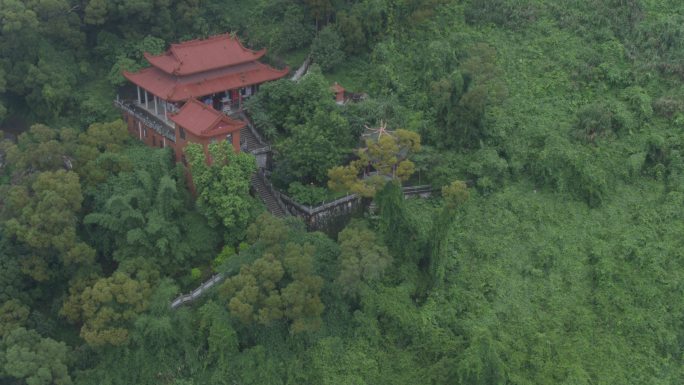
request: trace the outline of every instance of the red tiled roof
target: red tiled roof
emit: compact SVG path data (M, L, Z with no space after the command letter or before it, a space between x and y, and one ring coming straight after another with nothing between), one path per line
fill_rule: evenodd
M166 73L155 67L150 67L134 73L124 71L124 75L128 80L165 100L173 102L183 101L193 97L199 97L219 92L248 86L282 78L289 72L289 68L278 70L267 65L254 61L233 66L182 77L177 77Z
M177 113L171 116L171 120L193 134L200 137L214 137L220 135L224 135L238 131L247 125L243 121L232 119L209 106L202 103L194 99L189 99Z
M244 47L237 38L227 34L214 36L203 40L193 40L176 44L172 44L167 52L156 56L146 53L144 55L151 65L166 73L183 76L235 65L257 60L265 54L266 50L253 51Z
M331 90L336 93L345 92L345 88L340 85L336 82L331 86Z

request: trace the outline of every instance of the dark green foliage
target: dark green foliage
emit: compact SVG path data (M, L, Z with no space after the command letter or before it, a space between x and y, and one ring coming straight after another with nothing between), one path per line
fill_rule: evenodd
M282 29L278 34L279 39L277 45L280 49L286 51L306 47L312 41L314 34L314 30L313 25L307 24L303 9L294 5L291 5L286 8L283 18L283 25Z
M337 13L335 26L338 32L344 40L344 51L348 54L355 54L367 52L387 30L388 18L388 3L381 1L370 0L354 2L349 9L342 10Z
M279 184L286 186L293 182L324 184L328 169L342 162L342 158L357 141L359 133L358 128L350 126L348 119L334 102L334 95L330 89L330 85L317 69L312 68L306 76L296 83L286 79L264 85L259 92L249 103L250 111L255 122L274 143L276 169L273 176Z
M132 155L137 166L130 172L121 173L108 179L107 183L101 185L96 194L95 206L92 212L84 218L84 223L90 227L90 234L95 244L102 245L100 252L119 262L138 257L144 257L162 271L173 274L191 261L214 253L218 242L217 233L207 225L205 220L187 207L188 192L184 190L183 175L177 175L173 168L167 151L157 150Z
M11 129L16 121L45 121L60 131L37 125L14 145L0 145L0 335L0 383L156 384L684 384L682 356L684 189L684 90L682 86L682 5L680 1L582 0L565 2L486 0L230 1L28 1L0 0L0 115ZM326 78L315 69L297 84L287 80L264 85L249 107L253 118L276 148L280 182L313 203L324 195L308 182L321 182L320 168L351 152L365 126L387 125L420 133L426 148L414 158L416 172L409 182L445 187L442 199L404 199L397 186L389 185L376 197L376 212L339 233L337 242L321 234L306 233L301 222L260 219L248 230L252 205L244 205L249 171L207 167L206 194L200 201L231 210L203 210L217 222L229 219L231 241L244 237L252 244L228 244L217 258L221 236L208 229L184 189L182 174L173 169L167 154L129 145L121 121L84 127L110 118L120 68L139 68L142 51L160 52L166 43L234 31L249 46L269 49L272 64L306 55L317 32L315 52L325 58L347 57ZM212 263L229 277L235 295L217 300L216 290L174 311L167 306L193 271L209 276ZM329 87L334 81L371 96L366 102L336 107ZM451 181L466 180L471 195L465 204L462 186ZM227 305L236 297L251 307ZM64 315L79 321L67 325Z
M354 226L350 225L338 234L338 241L340 245L339 274L336 281L342 292L348 295L357 295L367 285L380 279L392 261L387 248L378 241L374 232L360 225Z
M404 199L400 185L393 182L388 182L383 189L378 192L375 197L375 202L378 204L380 219L378 227L381 234L390 251L391 255L400 258L405 262L409 261L418 262L423 256L423 240L419 238L419 235L406 211L403 203Z
M124 85L127 81L123 76L122 71L134 72L143 68L147 63L143 56L145 52L152 54L159 54L164 51L165 46L165 42L158 38L149 35L138 41L126 41L113 34L106 31L102 31L97 35L98 43L97 50L102 53L104 57L112 61L113 64L107 76L107 80L113 85L118 86Z
M342 50L342 40L337 31L332 26L327 26L320 31L312 43L311 52L312 60L321 67L325 72L333 69L337 66L341 64L344 59L344 53Z
M682 20L683 16L681 12L675 13L666 12L658 17L647 20L639 24L635 33L636 40L636 44L651 68L653 68L666 75L673 75L680 79L684 76L684 68L681 63L682 53L682 46L681 37L684 32L682 28Z
M532 22L538 17L540 12L534 1L504 0L469 0L465 10L465 19L469 24L478 25L491 23L503 27L514 29L520 29Z
M485 329L483 332L478 330L471 342L469 347L465 350L457 368L457 374L461 384L486 385L502 385L507 383L504 363L498 355L496 349L495 342Z
M547 185L562 193L571 193L587 202L590 206L596 206L600 204L608 192L609 183L613 181L600 164L606 158L595 149L587 148L574 148L561 138L551 137L548 138L542 151L537 154L532 170L540 183Z
M276 160L278 162L277 171L280 179L286 182L297 180L307 183L314 182L321 184L326 180L328 170L341 162L345 150L335 138L343 135L335 135L336 131L344 134L346 123L337 113L327 114L322 111L317 111L313 119L306 124L292 129L292 135L278 144Z
M611 107L600 104L593 104L584 107L578 111L577 117L578 121L576 125L578 133L578 137L588 142L593 142L603 136L608 136L616 134L622 128L618 117L614 117L614 113L609 108Z
M256 124L266 135L271 140L275 140L284 135L290 134L297 125L303 124L311 119L317 111L328 113L335 108L334 96L327 81L318 70L313 67L306 76L296 83L286 79L265 84L260 88L259 93L249 100L248 107Z
M68 385L72 384L67 365L69 349L63 342L58 342L49 338L42 338L36 331L17 328L6 334L0 343L0 378L13 378L21 380L28 384L59 384Z
M314 184L304 185L299 182L291 182L288 187L287 194L298 202L307 205L314 206L326 201L332 201L340 197L341 194L333 193L324 188L315 186Z

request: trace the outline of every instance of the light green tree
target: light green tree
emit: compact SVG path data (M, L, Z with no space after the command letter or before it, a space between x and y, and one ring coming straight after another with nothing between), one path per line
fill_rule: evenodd
M373 137L366 139L366 147L357 150L358 158L346 166L336 166L328 171L328 187L334 191L347 191L359 194L365 197L372 197L389 181L401 182L408 180L415 171L415 165L409 158L412 154L420 150L420 136L414 132L401 129L389 132L383 122L379 128L371 131ZM368 167L372 167L374 171L370 173L365 172Z
M223 225L228 231L227 238L238 239L242 236L238 234L244 229L253 217L256 205L256 201L249 195L250 177L256 170L256 163L254 157L247 153L235 153L232 147L226 142L209 144L208 150L210 158L208 160L201 146L196 144L189 144L185 150L188 158L193 183L197 191L197 202L199 210L206 216L212 226Z
M82 322L80 336L89 344L93 346L112 345L122 345L127 343L132 323L138 315L144 311L148 306L151 287L149 282L134 278L123 272L115 272L111 277L96 279L92 284L85 287L71 286L69 296L60 313L73 322Z

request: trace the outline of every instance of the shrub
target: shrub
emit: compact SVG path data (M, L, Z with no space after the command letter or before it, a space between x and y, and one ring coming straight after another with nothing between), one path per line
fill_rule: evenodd
M597 139L603 137L609 137L623 132L632 130L635 126L634 114L621 102L615 101L613 102L599 102L586 105L577 112L575 125L577 137L588 142L593 142ZM637 109L643 109L642 113L647 115L648 111L642 104L643 100L634 103L638 105ZM650 105L650 99L647 103Z
M202 274L201 269L196 267L191 269L191 277L193 281L197 281L201 278Z
M307 205L316 205L331 198L330 192L325 188L312 185L304 185L299 182L293 182L289 184L288 193L295 201Z
M622 92L622 96L628 103L633 112L642 120L646 120L652 117L653 113L652 102L651 98L644 89L638 86L634 86L626 89Z

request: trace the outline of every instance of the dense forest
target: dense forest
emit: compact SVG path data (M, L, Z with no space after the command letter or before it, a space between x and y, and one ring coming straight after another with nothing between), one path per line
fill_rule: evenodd
M663 0L0 0L0 247L0 382L4 384L355 384L567 384L683 384L684 375L684 2ZM247 47L268 48L267 62L296 69L308 55L315 64L299 83L284 79L264 85L248 104L252 119L275 149L273 183L308 205L352 191L363 195L373 206L336 231L310 232L297 217L275 218L249 192L249 178L256 168L253 157L218 144L210 146L211 165L200 147L187 148L194 189L168 149L149 149L130 136L113 102L125 81L120 72L145 67L144 52L161 53L171 43L233 32ZM172 309L170 301L220 272L227 279L193 303ZM373 153L382 154L374 168L391 170L392 180L358 180L360 165ZM360 102L336 106L329 88L335 82L369 97ZM399 184L431 184L439 193L429 199L404 199ZM374 141L361 139L366 129L385 126L397 134Z

